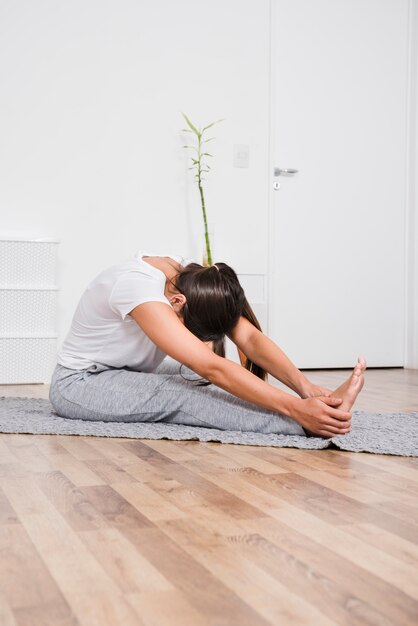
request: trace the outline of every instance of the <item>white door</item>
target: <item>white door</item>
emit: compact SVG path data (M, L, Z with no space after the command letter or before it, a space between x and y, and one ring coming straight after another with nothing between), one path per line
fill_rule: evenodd
M299 368L351 367L359 354L365 355L370 366L402 366L404 362L404 224L406 197L406 148L408 0L272 0L272 147L271 152L270 289L269 334L288 354ZM273 178L273 167L284 169L295 168L299 173ZM278 191L273 190L274 180L281 185Z

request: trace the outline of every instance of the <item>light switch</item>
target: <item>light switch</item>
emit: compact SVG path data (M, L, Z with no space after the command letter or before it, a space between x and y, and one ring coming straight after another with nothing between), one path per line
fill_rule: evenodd
M249 168L249 145L241 144L234 144L234 157L233 161L234 163L234 167L241 168Z

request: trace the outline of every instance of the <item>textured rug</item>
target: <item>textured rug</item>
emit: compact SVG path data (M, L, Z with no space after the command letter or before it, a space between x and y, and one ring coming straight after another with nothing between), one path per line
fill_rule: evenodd
M349 434L328 439L290 435L263 434L254 432L226 431L216 429L159 423L128 423L74 420L60 417L54 412L48 400L28 398L0 397L0 433L50 434L151 439L190 440L235 444L312 449L336 448L354 452L366 452L418 457L418 413L397 413L391 414L369 413L356 411L352 413L352 428Z

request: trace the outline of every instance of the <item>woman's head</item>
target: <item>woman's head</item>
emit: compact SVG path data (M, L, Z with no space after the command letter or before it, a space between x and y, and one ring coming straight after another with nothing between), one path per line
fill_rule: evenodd
M221 356L225 356L225 335L230 334L242 315L260 330L258 322L247 300L243 289L234 270L225 263L217 263L209 267L204 267L198 264L192 263L183 268L173 281L173 285L185 298L185 302L181 312L184 324L193 334L203 341L212 342L214 352ZM265 371L247 360L247 368L261 378L265 378Z
M175 279L175 286L185 297L186 301L182 310L182 315L185 326L202 341L214 341L231 332L238 321L243 309L245 298L244 292L234 271L222 262L207 268L193 263L186 266Z

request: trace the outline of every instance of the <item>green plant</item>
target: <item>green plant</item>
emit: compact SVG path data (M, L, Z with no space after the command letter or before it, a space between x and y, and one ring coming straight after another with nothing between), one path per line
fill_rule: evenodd
M196 169L195 180L198 186L200 197L203 217L206 255L205 254L204 264L209 266L212 265L212 255L209 235L203 185L204 178L202 176L203 173L208 173L211 168L206 161L208 157L213 157L212 154L202 151L205 150L204 144L214 140L215 137L206 138L205 133L216 124L224 120L222 118L209 124L202 128L197 128L183 112L182 114L189 128L182 129L183 132L192 133L196 139L196 145L186 145L182 147L195 151L195 155L191 157L192 165L189 169Z

